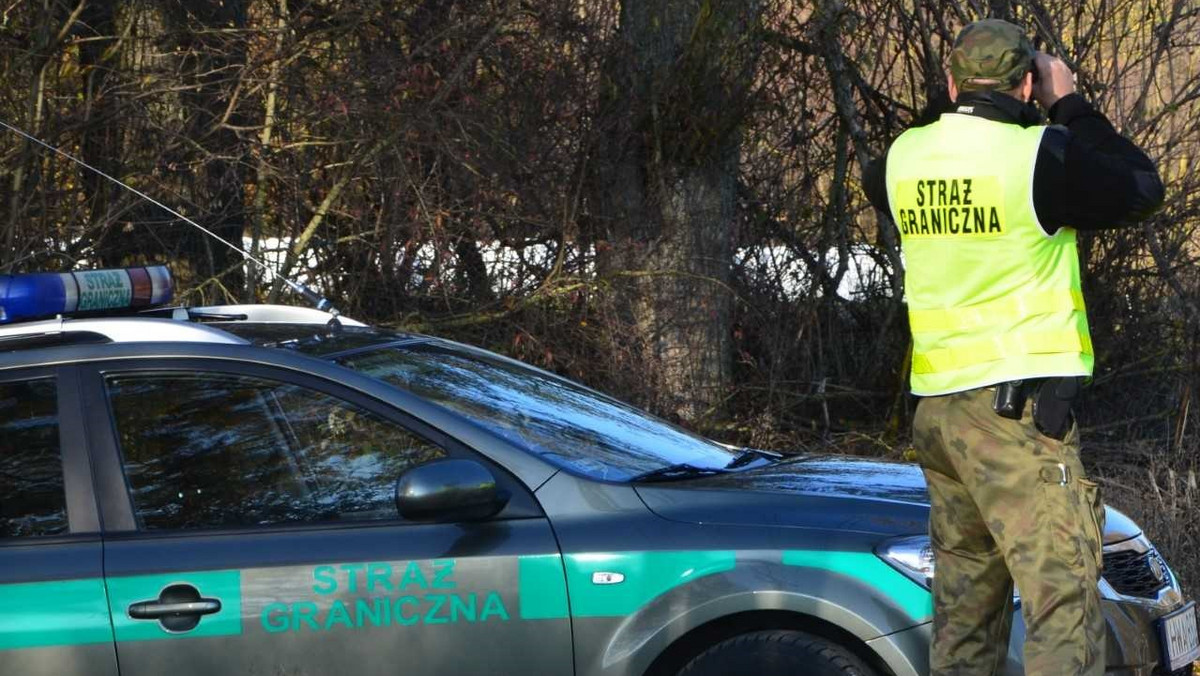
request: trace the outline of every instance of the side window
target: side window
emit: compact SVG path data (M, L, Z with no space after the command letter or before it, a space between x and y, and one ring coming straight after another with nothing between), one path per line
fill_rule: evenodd
M444 450L403 428L354 405L325 394L288 383L229 374L197 372L109 374L105 381L122 453L123 464L139 523L145 529L211 528L354 519L397 519L393 493L395 480L404 469L445 455Z
M33 380L0 383L0 538L57 535L68 531L61 458L56 386L53 377Z

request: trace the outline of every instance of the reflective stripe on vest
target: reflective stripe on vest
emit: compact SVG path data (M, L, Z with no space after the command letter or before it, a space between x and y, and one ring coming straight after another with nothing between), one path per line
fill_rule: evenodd
M923 374L952 371L976 364L1035 354L1076 353L1093 354L1091 339L1078 333L1065 331L1044 333L1012 333L987 341L973 343L954 348L939 349L920 354L914 353L912 369L914 373Z
M976 388L1008 380L1059 375L1090 375L1094 360L1081 287L1074 229L1064 228L1048 237L1038 222L1032 199L1033 172L1044 128L1026 127L949 113L933 124L905 131L889 150L885 175L892 215L899 229L905 260L905 291L913 340L912 392L926 397Z
M1084 311L1085 307L1082 292L1074 289L1063 289L1003 298L999 300L966 307L909 311L911 331L915 333L954 330L964 330L982 327L993 324L1016 321L1025 316L1064 311Z

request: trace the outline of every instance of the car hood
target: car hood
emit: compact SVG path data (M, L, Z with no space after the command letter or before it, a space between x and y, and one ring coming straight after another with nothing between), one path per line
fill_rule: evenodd
M678 482L637 485L637 491L650 510L665 518L687 522L735 525L765 525L870 532L882 535L897 535L927 532L928 494L922 471L916 464L846 456L822 455L801 455L758 468ZM1141 531L1133 521L1115 509L1107 508L1105 543L1114 543L1137 536Z

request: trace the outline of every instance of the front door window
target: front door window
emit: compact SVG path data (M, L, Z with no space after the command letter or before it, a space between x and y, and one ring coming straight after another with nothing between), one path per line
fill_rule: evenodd
M301 522L397 518L392 489L396 478L408 467L446 456L443 449L366 410L320 392L278 381L230 374L198 372L181 372L109 374L106 384L120 441L122 459L140 527L148 529L232 528Z

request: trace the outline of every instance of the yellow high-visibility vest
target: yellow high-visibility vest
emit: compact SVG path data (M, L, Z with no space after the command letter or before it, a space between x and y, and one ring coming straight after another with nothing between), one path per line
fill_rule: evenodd
M909 130L897 139L889 151L885 175L891 212L901 236L905 265L905 291L913 340L911 389L915 395L932 396L967 390L1006 381L1053 376L1091 376L1094 360L1083 297L1074 228L1062 228L1049 237L1038 221L1033 204L1033 173L1044 127L1022 127L951 112L930 125Z

